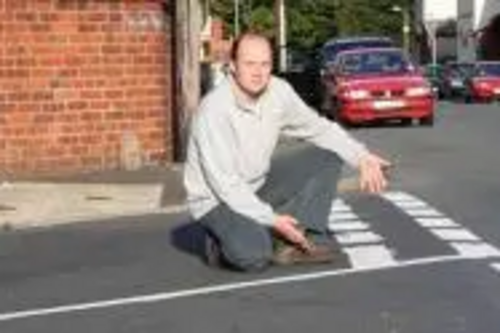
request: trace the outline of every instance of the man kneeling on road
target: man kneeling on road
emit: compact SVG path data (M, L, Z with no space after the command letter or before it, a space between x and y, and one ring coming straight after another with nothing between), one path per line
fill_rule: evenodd
M247 271L262 270L270 264L285 264L330 262L335 258L328 226L328 218L336 190L343 160L358 169L361 189L374 193L382 192L387 184L383 169L390 163L370 152L338 125L320 116L305 104L288 83L272 75L272 48L269 40L261 34L246 32L234 42L231 53L230 74L226 80L206 95L192 121L185 168L184 181L188 196L188 204L191 214L206 230L205 254L208 264L225 264L238 270ZM282 154L273 154L281 134L305 140L309 144Z

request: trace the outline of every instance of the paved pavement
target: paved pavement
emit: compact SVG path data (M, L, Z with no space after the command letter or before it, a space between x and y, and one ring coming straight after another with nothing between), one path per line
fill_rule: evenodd
M12 181L5 180L0 183L0 226L1 230L21 229L31 227L44 227L58 224L99 220L108 218L156 213L164 213L179 212L185 210L185 194L182 184L182 164L175 164L168 166L142 168L134 171L118 170L105 171L66 176L39 179L28 179ZM352 180L346 178L341 183L340 188L346 190L355 187Z
M181 180L182 165L175 164L164 167L150 167L132 171L118 170L81 174L69 176L38 179L28 179L12 181L4 180L0 183L0 227L4 230L48 226L56 224L104 219L108 217L127 216L138 214L179 211L184 209L184 193Z

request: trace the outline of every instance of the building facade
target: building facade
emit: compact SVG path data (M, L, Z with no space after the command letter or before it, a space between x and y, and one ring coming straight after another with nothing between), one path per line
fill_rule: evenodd
M500 0L416 0L415 5L417 31L420 31L422 49L428 52L424 58L434 58L438 61L447 58L455 58L461 61L472 61L477 59L500 60ZM452 32L444 35L440 34L440 30Z
M500 60L500 0L458 0L458 11L457 32L458 36L457 45L458 60L467 61L479 59L496 60Z
M173 122L175 105L174 40L174 1L136 0L0 0L0 174L1 178L37 174L71 173L114 168L133 168L148 164L158 164L171 161L173 157Z

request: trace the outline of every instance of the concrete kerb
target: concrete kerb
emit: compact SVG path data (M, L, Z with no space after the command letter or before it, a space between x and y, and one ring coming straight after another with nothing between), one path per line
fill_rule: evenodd
M24 229L35 227L46 227L56 225L92 221L151 214L170 214L187 212L187 208L182 200L171 201L166 205L161 204L166 184L98 184L16 182L0 184L0 227L3 231ZM338 190L340 194L359 190L358 182L355 177L345 177L338 183Z
M43 226L108 218L119 216L125 216L147 214L167 211L160 204L163 188L162 184L85 184L14 182L16 183L3 183L0 189L0 225L4 230Z

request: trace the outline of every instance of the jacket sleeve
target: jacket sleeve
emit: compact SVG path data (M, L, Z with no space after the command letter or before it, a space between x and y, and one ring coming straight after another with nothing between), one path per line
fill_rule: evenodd
M306 104L288 83L283 82L283 86L281 99L283 101L285 112L285 119L283 125L284 134L294 137L306 140L322 148L335 152L344 160L352 166L357 168L361 157L368 152L364 145L355 139L346 131L335 122L331 121L320 115Z

